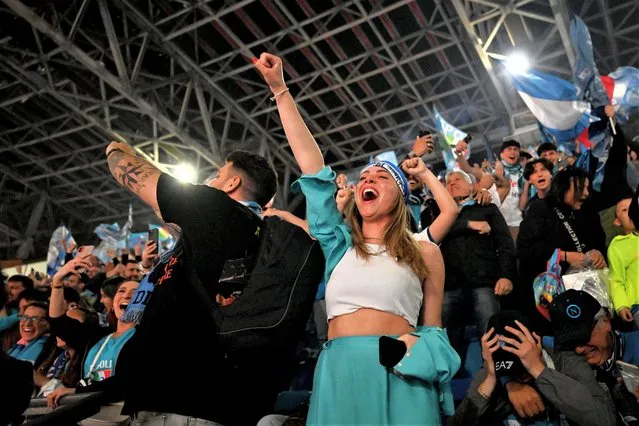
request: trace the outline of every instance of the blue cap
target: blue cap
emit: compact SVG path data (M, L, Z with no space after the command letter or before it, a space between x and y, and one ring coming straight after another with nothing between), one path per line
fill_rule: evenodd
M399 167L394 164L390 162L385 160L381 160L370 164L365 167L360 174L372 167L380 167L386 170L393 178L398 186L403 197L405 202L408 200L409 192L409 186L408 181L404 174Z

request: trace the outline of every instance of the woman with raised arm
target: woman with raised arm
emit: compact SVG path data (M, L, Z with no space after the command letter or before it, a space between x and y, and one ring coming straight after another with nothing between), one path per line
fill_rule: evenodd
M325 345L316 368L308 424L440 424L440 408L452 415L453 407L450 380L459 367L459 358L450 345L441 324L441 307L443 299L443 271L429 271L423 259L440 254L433 243L417 243L408 230L406 201L408 194L408 182L397 166L383 161L371 164L363 170L355 190L355 208L348 210L345 221L335 202L335 173L325 165L321 152L302 119L284 82L281 58L264 52L254 63L273 93L287 138L303 175L294 185L294 189L301 189L306 197L308 222L311 235L319 241L326 259L326 301L329 324L329 340ZM419 159L405 169L410 174L419 174L424 163Z

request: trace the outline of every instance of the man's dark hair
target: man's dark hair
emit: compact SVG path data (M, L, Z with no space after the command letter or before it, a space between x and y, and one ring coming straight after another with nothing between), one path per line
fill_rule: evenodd
M126 265L130 264L132 263L137 265L139 263L133 258L129 258L125 264Z
M530 160L532 159L532 155L526 151L522 151L524 150L520 151L520 158L522 158Z
M238 150L230 153L226 160L232 163L233 167L239 171L247 178L242 186L260 206L266 205L273 197L277 189L277 174L272 166L265 157L245 151Z
M116 276L107 280L102 284L101 288L106 295L110 298L113 299L115 295L121 284L128 281L128 280L120 276Z
M45 312L45 316L48 321L49 317L49 307L47 303L38 301L34 301L26 306L25 310L30 307L36 307L44 310Z
M540 157L544 152L551 151L557 151L557 148L553 143L549 142L543 142L537 149L537 153Z
M11 282L11 281L23 283L22 284L25 290L33 290L34 288L34 284L31 278L28 277L23 275L12 275L7 281L7 282Z
M551 161L543 158L537 158L527 163L524 169L523 175L525 180L529 180L530 176L534 173L534 169L536 164L542 164L545 169L549 171L552 176L554 167Z
M127 279L121 276L117 276L107 280L102 284L101 288L104 293L108 297L112 299L114 298L117 291L121 286L123 284L127 282L133 281L140 282L136 280Z
M570 188L571 181L574 181L575 185L575 199L579 199L583 195L585 188L585 182L590 176L585 170L574 166L569 166L556 173L552 180L551 187L549 191L549 198L555 201L559 205L564 204L564 197L566 193Z
M49 299L46 293L32 289L30 290L23 290L18 296L16 300L18 302L23 299L33 302L45 302Z
M64 300L68 303L80 303L80 295L76 289L69 287L64 286L63 291L63 296Z

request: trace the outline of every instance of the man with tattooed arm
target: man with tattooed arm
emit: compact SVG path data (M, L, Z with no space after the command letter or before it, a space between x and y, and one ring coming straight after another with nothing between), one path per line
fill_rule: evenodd
M215 337L215 325L206 306L191 283L185 262L193 267L198 278L209 294L211 300L215 300L217 283L226 260L239 258L258 248L261 207L267 204L276 192L276 173L264 157L244 151L232 152L215 177L204 185L182 184L137 155L126 143L112 142L106 150L109 169L118 183L132 192L166 222L179 226L182 234L172 257L149 274L148 281L155 284L134 336L120 354L126 364L118 373L122 381L117 387L125 402L123 413L132 415L134 425L160 421L164 424L179 425L197 420L197 425L240 424L251 419L244 405L260 395L253 395L250 383L232 375L233 366L229 366ZM182 247L185 241L189 244L191 258L187 259Z

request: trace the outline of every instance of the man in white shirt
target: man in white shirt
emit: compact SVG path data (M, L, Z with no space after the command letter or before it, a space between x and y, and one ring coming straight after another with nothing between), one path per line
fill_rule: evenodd
M515 242L519 231L519 226L522 220L522 213L519 207L519 201L522 188L523 178L523 170L519 162L520 156L520 144L514 140L508 140L503 142L500 150L500 156L504 171L504 177L508 182L508 188L500 193L501 197L501 203L500 210L506 221Z

